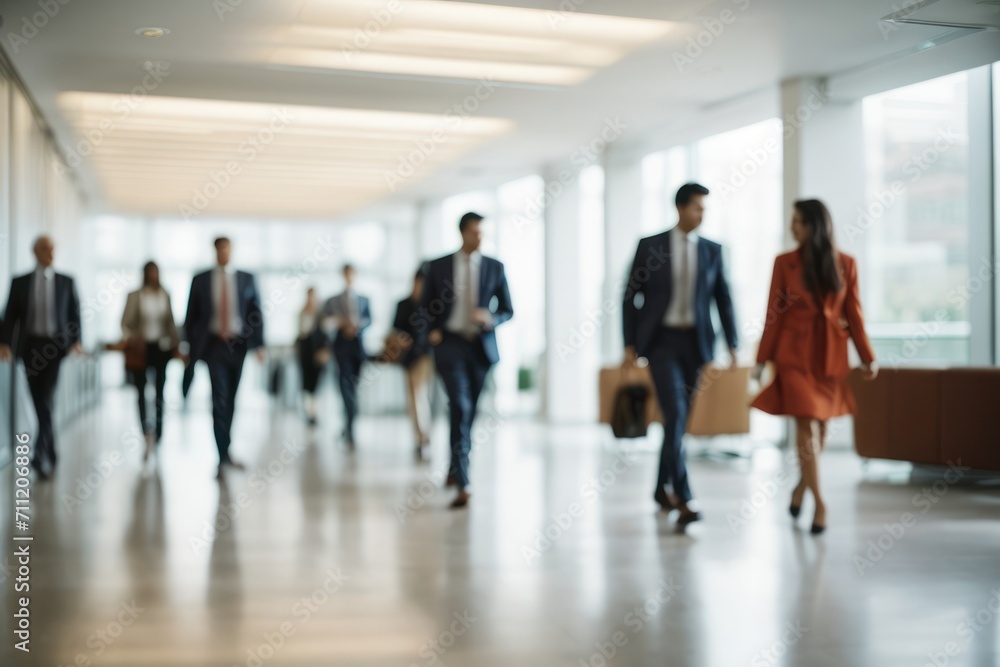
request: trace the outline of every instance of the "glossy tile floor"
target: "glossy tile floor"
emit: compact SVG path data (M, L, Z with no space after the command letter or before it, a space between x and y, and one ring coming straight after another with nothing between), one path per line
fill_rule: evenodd
M170 415L158 466L142 469L130 393L109 391L101 409L76 421L60 438L61 466L55 479L32 488L31 654L13 651L12 467L1 470L4 609L0 665L302 665L586 666L623 665L993 666L1000 663L1000 485L934 470L912 477L907 465L873 464L866 469L850 451L828 452L822 463L830 510L828 533L818 539L808 535L809 504L795 529L785 509L794 477L778 449L758 449L749 461L691 457L694 486L707 520L681 535L650 500L656 447L615 445L598 426L552 427L515 421L481 420L473 463L474 502L468 511L448 511L449 494L439 489L445 459L445 423L438 423L432 461L421 466L412 461L406 422L399 418L365 419L355 455L335 443L333 422L310 434L292 413L272 411L263 396L242 395L233 451L249 465L220 483L213 478L215 457L209 414L203 405Z

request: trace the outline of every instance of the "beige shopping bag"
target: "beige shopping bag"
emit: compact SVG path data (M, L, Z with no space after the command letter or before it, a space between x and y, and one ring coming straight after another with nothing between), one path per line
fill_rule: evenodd
M688 424L687 433L697 436L711 436L749 433L749 405L753 395L749 392L751 367L739 367L733 370L708 365L702 373ZM648 422L662 421L649 367L629 367L615 366L601 368L599 378L599 422L610 424L613 412L615 397L622 386L633 384L642 384L650 389L647 411Z

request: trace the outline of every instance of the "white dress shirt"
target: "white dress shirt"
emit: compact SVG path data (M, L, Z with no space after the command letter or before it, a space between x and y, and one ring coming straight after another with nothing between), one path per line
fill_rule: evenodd
M344 319L358 329L360 325L360 302L358 294L351 288L342 293L329 299L324 309L326 316Z
M690 327L695 325L695 294L698 271L698 237L695 231L686 234L676 226L670 232L671 263L672 269L672 297L663 321L667 327Z
M478 250L468 254L461 250L454 254L453 274L455 298L450 315L445 325L448 331L464 335L475 335L480 331L479 326L472 321L472 309L478 307L480 278L481 254Z
M169 339L169 332L165 330L164 323L167 316L168 302L166 291L159 289L148 289L142 288L139 293L139 304L140 328L144 340L149 343L162 343L164 339Z
M56 327L55 320L55 272L51 267L45 268L38 266L33 275L31 287L31 301L30 334L35 336L48 337L54 335Z
M230 337L239 335L242 324L239 312L236 273L234 269L227 267L216 267L212 272L212 289L213 309L210 324L210 331L216 335L221 335L222 289L222 281L226 280L227 310L229 325L228 332Z
M317 313L308 311L303 309L300 313L299 318L299 327L298 338L306 338L311 334L316 325L317 319Z

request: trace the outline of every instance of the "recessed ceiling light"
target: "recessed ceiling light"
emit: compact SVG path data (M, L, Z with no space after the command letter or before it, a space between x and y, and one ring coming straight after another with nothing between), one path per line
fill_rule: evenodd
M293 25L278 29L261 40L258 58L272 66L324 71L346 71L386 75L416 76L563 86L579 84L600 69L611 65L635 50L659 40L676 27L674 22L590 14L576 10L583 0L562 3L561 7L575 5L572 9L550 10L442 0L409 0L385 4L385 0L301 0L302 8Z
M79 137L76 152L86 155L109 202L121 212L154 212L188 218L199 213L266 217L327 219L373 202L415 182L514 128L509 120L471 115L464 117L437 114L291 105L277 107L265 103L148 96L126 114L115 113L122 103L119 94L68 91L60 94L57 102ZM106 129L108 117L116 118L113 130Z
M144 27L136 30L134 34L148 38L160 38L170 33L170 30L166 28L154 27Z

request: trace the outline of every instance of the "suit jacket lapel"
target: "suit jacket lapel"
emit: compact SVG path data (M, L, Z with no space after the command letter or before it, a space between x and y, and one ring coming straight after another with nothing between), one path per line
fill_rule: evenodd
M479 285L477 293L477 307L481 308L485 307L489 304L484 303L484 296L486 292L487 278L487 271L489 264L481 254L480 259L480 265L479 269L480 273L479 278Z
M707 296L706 293L707 286L706 282L708 265L711 260L707 243L699 236L697 239L697 254L698 258L696 276L696 284L694 298L694 305L696 309L703 298Z
M431 295L432 299L439 299L446 305L440 317L440 321L443 323L447 321L451 314L454 298L450 299L444 298L446 290L450 290L455 296L454 267L458 253L447 256L447 261L442 262L441 278L441 283L438 288L438 293Z
M672 266L673 262L672 249L672 232L668 231L664 234L665 238L665 261L662 269L666 275L662 282L666 284L663 312L659 315L661 321L669 309L672 300L673 292L673 271Z

